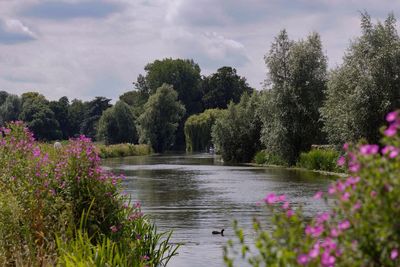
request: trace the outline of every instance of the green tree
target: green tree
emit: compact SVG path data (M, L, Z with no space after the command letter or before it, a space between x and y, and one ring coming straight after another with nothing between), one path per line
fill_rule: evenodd
M173 146L175 141L175 134L179 123L185 113L185 108L178 99L178 95L171 85L164 84L159 88L157 89L156 93L151 96L145 105L143 114L138 119L140 143L147 143L151 144L155 152L163 152Z
M97 139L105 142L105 144L128 143L137 143L138 139L135 122L135 117L131 108L126 103L122 101L118 101L114 106L106 110L100 118L98 126Z
M5 122L13 121L17 120L21 111L21 100L17 95L13 95L9 94L2 105L0 105L0 125L4 126Z
M264 94L260 113L263 124L261 140L268 151L279 156L290 164L294 164L301 151L308 151L313 143L319 143L323 141L321 130L322 126L319 120L319 109L322 105L323 93L326 88L327 75L326 70L327 66L326 57L322 51L322 46L319 35L315 33L308 36L306 40L300 40L296 42L290 40L284 29L275 39L268 55L264 57L269 70L267 84L270 88L269 92Z
M235 68L224 66L226 67L219 68L216 73L204 78L202 82L203 97L202 98L204 108L208 109L215 108L219 108L224 109L232 100L234 103L238 103L242 94L246 92L249 94L251 94L253 90L247 83L245 78L238 75Z
M240 102L236 105L232 102L228 105L228 109L217 119L212 129L212 140L215 145L217 150L221 153L222 157L225 162L247 162L251 161L255 154L260 148L260 137L261 123L257 114L257 110L259 109L259 96L257 92L254 92L251 97L246 92L242 97Z
M339 145L349 141L356 141L363 137L372 142L377 142L379 138L379 131L376 126L384 124L384 117L387 112L400 106L400 40L396 28L396 21L393 15L389 15L384 23L379 22L373 26L369 14L362 14L361 23L362 35L353 42L344 57L343 64L331 72L326 95L326 100L321 110L322 117L324 122L324 130L327 134L329 142Z
M9 94L5 91L0 91L0 106L4 103Z
M87 105L80 100L76 99L75 99L71 101L71 103L68 108L68 119L70 128L70 132L69 133L70 137L77 137L80 133L80 132L82 121L86 113Z
M82 122L80 132L90 138L94 139L96 135L98 122L103 112L110 107L111 107L110 103L111 99L108 99L104 97L96 97L95 99L87 103L83 121Z
M186 151L190 152L199 151L205 151L212 146L212 140L211 135L212 127L214 124L216 119L221 116L224 110L216 109L207 109L203 113L192 115L186 120L184 129L186 144Z
M25 122L30 130L34 133L36 138L40 140L51 140L60 139L62 135L60 130L58 121L56 120L54 112L49 108L49 103L44 96L39 94L35 92L30 92L22 95L22 109L20 114L19 119Z
M50 101L49 106L54 113L55 117L59 124L62 135L62 139L68 139L70 136L70 126L68 114L69 105L69 101L67 97L66 96L62 97L57 101Z
M144 106L147 101L149 97L150 96L146 93L142 91L137 90L133 90L125 93L120 96L119 99L124 102L131 106L136 117L140 116L140 114L142 114L144 110Z

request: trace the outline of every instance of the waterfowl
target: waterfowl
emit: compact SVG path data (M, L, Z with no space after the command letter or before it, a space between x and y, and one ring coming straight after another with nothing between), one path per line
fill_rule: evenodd
M222 231L212 231L212 234L217 235L215 234L219 234L223 236L224 236L223 231L224 233L224 229L220 230Z

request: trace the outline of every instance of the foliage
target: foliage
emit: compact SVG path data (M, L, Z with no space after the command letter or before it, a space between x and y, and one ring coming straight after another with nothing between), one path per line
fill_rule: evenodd
M70 131L69 136L71 137L75 137L79 136L81 127L82 121L86 112L87 105L83 102L81 100L75 99L71 101L71 103L68 108L68 119Z
M207 151L212 145L211 131L216 119L221 116L224 111L219 109L207 109L203 113L192 115L186 120L184 129L186 144L186 151L190 152L197 151Z
M284 195L268 194L264 200L273 215L270 230L263 230L260 222L255 219L254 226L256 233L255 246L257 251L251 251L244 238L242 230L235 226L236 233L244 256L254 266L264 265L269 266L399 266L400 262L399 254L400 236L398 229L400 214L399 186L400 176L399 170L400 166L400 119L399 112L392 112L387 115L387 120L390 124L384 131L385 137L381 140L382 146L366 144L361 144L350 149L347 143L343 147L347 152L346 156L338 159L338 166L348 166L349 177L338 180L329 187L327 195L320 191L315 194L314 198L319 199L325 195L325 201L329 201L332 210L321 213L310 219L302 213L300 208L296 210ZM224 256L225 261L228 266L233 266L233 261L235 244L231 241L225 249Z
M51 109L48 102L43 95L33 92L22 94L22 107L21 112L19 115L19 119L27 123L27 126L34 132L36 137L40 140L50 140L59 139L62 137L59 124L55 117L54 113Z
M345 55L343 64L331 72L326 95L326 100L321 110L322 117L324 121L324 130L327 134L330 143L340 145L347 141L355 142L364 137L370 142L377 142L379 138L379 132L376 127L384 124L384 115L390 110L399 107L400 103L399 93L400 83L398 76L400 72L400 40L396 28L396 21L393 15L389 15L384 23L379 22L374 26L368 14L362 14L361 27L362 35L353 42Z
M20 98L16 95L8 94L7 95L3 102L0 106L0 125L4 125L6 122L11 121L17 120L21 111L22 106Z
M150 146L146 144L141 144L137 145L133 144L125 143L123 144L107 145L96 145L99 151L99 156L102 158L124 157L129 156L139 156L148 155L152 153L151 148Z
M97 140L103 141L107 144L126 143L137 143L138 139L135 122L135 118L132 109L126 103L122 101L118 101L114 106L106 110L102 115L99 121L97 129Z
M132 107L135 117L139 117L140 115L144 110L144 106L147 101L149 97L148 93L142 91L136 90L132 91L129 91L123 94L118 98L122 101L123 101Z
M264 150L260 150L262 151L257 152L255 156L254 157L254 162L257 164L273 165L286 166L287 164L285 161L278 156L274 154L268 152Z
M300 152L309 150L312 143L319 143L323 140L320 130L321 126L319 120L319 108L321 107L326 83L326 57L322 51L322 46L319 35L315 33L308 36L306 40L301 40L296 42L289 40L287 33L284 29L275 39L275 41L272 45L269 53L265 58L269 71L268 83L271 85L271 90L264 94L261 112L261 118L263 123L261 139L267 150L277 155L282 158L291 165L295 163Z
M57 249L56 237L67 244L73 243L79 235L75 229L80 229L83 235L90 237L91 245L95 247L105 240L110 240L118 245L122 243L135 251L123 256L129 257L134 253L147 253L141 255L148 257L147 262L156 266L165 262L175 253L173 245L163 243L156 231L147 218L142 215L139 205L132 206L127 203L128 199L120 194L119 182L121 178L104 171L100 167L100 159L93 144L84 136L72 140L66 145L60 148L55 148L35 142L32 133L20 122L16 122L0 129L0 207L2 211L0 215L0 262L2 266L8 265L27 266L54 266L60 253ZM80 221L84 213L85 221L83 228ZM141 261L140 257L135 257L136 262ZM142 235L139 239L137 233Z
M217 151L221 153L222 157L225 162L248 162L253 159L254 154L260 149L260 132L261 124L256 112L259 106L259 95L255 92L251 96L244 94L238 104L230 103L226 112L223 112L220 117L218 117L212 129L212 140L216 147Z
M87 103L83 120L80 126L81 126L80 133L81 133L92 139L94 139L96 135L98 122L103 112L111 106L109 103L111 100L104 97L96 97L95 99Z
M308 152L304 152L300 154L299 159L296 166L312 170L318 170L334 172L339 172L344 171L337 166L337 161L339 157L339 151L332 149L313 149Z
M55 118L59 124L61 133L61 139L67 140L70 136L70 128L68 115L69 101L67 97L62 97L57 101L51 101L49 104L50 109L53 111Z
M144 106L145 110L143 114L137 119L140 139L140 143L146 143L151 145L155 152L162 152L172 147L175 140L175 135L179 122L185 113L185 108L178 100L178 96L176 91L169 85L165 84L158 88L155 94L151 95L148 101Z
M215 108L225 109L230 102L238 103L241 97L245 92L251 94L253 90L247 83L245 78L238 75L235 68L224 66L226 67L219 68L217 72L207 77L203 77L202 86L203 95L202 99L204 108L208 109Z

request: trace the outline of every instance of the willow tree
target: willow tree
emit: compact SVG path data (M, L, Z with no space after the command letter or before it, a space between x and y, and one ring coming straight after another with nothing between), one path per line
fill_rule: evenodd
M290 164L294 164L301 151L309 150L313 143L320 143L323 139L321 132L322 125L319 119L319 109L322 105L323 97L323 92L326 88L327 72L327 59L323 52L320 37L317 33L313 33L304 40L294 41L290 40L284 29L275 39L271 47L269 54L264 57L269 71L267 80L270 87L270 92L264 99L262 107L261 118L263 123L262 134L262 141L268 151L279 156Z
M396 21L394 15L389 15L383 23L379 22L373 26L369 14L362 14L361 25L362 35L353 42L344 57L343 64L337 68L331 73L326 94L326 100L321 111L324 122L324 130L327 134L330 142L339 145L349 141L357 141L361 138L366 138L369 142L376 143L379 139L379 130L377 126L383 125L384 117L387 112L400 106L400 39L396 29Z
M185 107L178 99L178 93L168 84L164 84L157 89L156 93L150 96L149 99L144 106L144 111L137 120L140 139L140 143L146 143L151 144L155 152L163 152L169 149L174 145L176 132L178 127L178 124L185 113Z
M190 116L186 121L184 129L186 144L186 151L190 152L201 151L205 151L212 146L211 131L216 119L221 116L224 111L219 109L208 109L202 113Z

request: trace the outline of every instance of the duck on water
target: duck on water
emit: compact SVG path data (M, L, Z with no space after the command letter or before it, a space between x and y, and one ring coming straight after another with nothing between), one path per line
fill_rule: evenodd
M222 231L212 231L212 234L214 235L221 234L219 235L224 236L223 231L224 233L224 229L220 230Z

